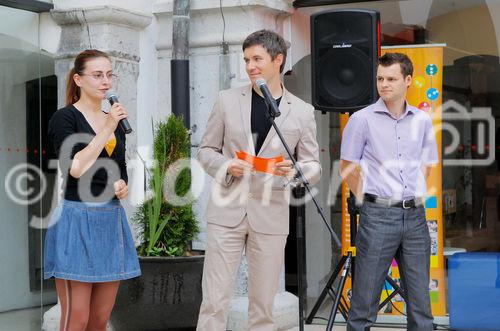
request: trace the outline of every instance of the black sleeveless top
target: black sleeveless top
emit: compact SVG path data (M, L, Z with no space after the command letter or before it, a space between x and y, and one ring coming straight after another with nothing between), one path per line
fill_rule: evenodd
M115 199L113 183L121 178L128 183L128 177L126 169L125 152L125 142L126 140L124 131L118 126L114 133L116 138L116 145L110 156L104 147L95 163L79 178L72 177L69 171L73 159L76 153L84 149L96 134L82 113L72 105L56 110L49 123L48 135L56 154L59 158L59 165L61 169L63 177L63 182L64 198L68 200L78 201L103 202Z

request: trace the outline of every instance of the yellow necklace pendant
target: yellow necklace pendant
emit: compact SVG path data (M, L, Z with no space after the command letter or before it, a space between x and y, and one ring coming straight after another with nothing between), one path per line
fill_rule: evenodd
M108 156L111 156L116 146L116 138L111 138L113 139L108 140L105 145L105 148L108 154Z

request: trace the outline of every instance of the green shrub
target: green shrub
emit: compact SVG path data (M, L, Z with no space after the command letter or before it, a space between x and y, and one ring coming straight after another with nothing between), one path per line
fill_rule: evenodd
M142 241L138 249L138 253L143 256L181 256L185 255L193 238L198 234L199 230L192 208L193 201L189 191L191 183L191 174L189 169L183 169L179 171L174 171L175 177L174 191L177 196L186 198L188 202L182 205L171 204L165 197L164 190L165 182L172 181L172 166L177 160L190 158L190 143L189 134L181 119L172 114L166 122L159 122L155 128L153 157L155 161L150 173L151 177L149 183L152 195L140 205L133 219L139 226Z

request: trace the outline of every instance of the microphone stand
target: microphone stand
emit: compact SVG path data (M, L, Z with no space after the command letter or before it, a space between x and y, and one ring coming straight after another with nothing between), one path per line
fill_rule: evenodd
M280 115L274 113L272 106L266 98L266 103L268 110L266 116L271 123L272 127L274 128L290 159L296 172L295 177L297 180L296 188L305 188L312 200L317 210L317 212L320 216L329 232L333 240L338 247L341 247L341 243L337 236L327 221L322 209L312 193L308 182L301 169L298 165L280 130L275 123L275 115ZM299 309L299 330L304 331L304 313L303 306L304 308L303 277L303 272L305 264L303 260L303 256L302 252L304 248L303 221L301 213L298 213L296 229L297 227L297 262Z

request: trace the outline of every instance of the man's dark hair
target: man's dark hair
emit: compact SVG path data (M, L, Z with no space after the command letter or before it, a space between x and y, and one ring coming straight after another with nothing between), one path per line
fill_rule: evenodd
M285 65L287 53L287 46L285 40L281 36L274 32L269 30L259 30L249 35L244 41L242 47L243 52L247 48L252 46L259 45L266 49L270 56L273 61L279 53L283 55L283 62L280 68L280 74L283 70Z
M386 53L378 59L378 64L386 67L390 66L394 64L399 64L403 75L405 77L413 75L413 66L412 62L408 56L404 54L400 53Z

